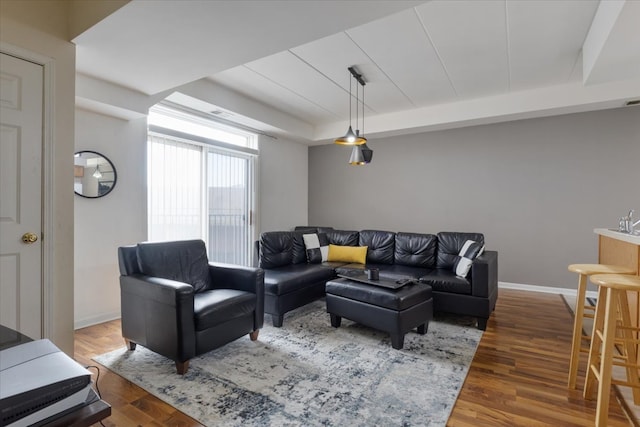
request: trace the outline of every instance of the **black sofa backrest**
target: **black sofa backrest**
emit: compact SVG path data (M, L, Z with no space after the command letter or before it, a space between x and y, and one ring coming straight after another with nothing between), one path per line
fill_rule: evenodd
M367 263L382 264L394 264L395 246L395 233L386 231L372 230L364 230L359 232L359 246L367 246Z
M480 233L448 232L440 232L437 234L438 242L437 259L436 268L445 268L449 269L453 267L458 255L464 244L468 240L472 240L484 246L484 235Z
M335 230L324 230L325 233L330 244L342 246L359 246L359 231Z
M395 236L395 243L394 264L423 268L435 268L437 255L436 252L438 239L436 235L430 234L425 234L398 232Z
M286 231L274 231L272 232L265 232L261 234L259 249L259 267L264 269L275 268L292 264L293 258L293 233Z
M458 232L441 232L436 235L416 233L394 232L375 230L365 230L359 231L337 230L327 227L296 227L296 231L275 231L262 233L259 243L259 260L258 267L266 269L307 262L306 250L304 245L303 234L316 233L325 233L330 244L345 246L367 246L367 263L378 264L395 264L423 268L438 268L451 269L455 262L462 247L467 240L472 240L484 245L484 235L480 233ZM125 256L121 262L121 272L123 263L127 263Z

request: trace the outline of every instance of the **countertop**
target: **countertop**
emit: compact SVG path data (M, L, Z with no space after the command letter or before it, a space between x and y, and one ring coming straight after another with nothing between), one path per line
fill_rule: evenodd
M640 235L632 235L624 233L618 232L618 231L606 228L597 228L593 230L596 234L631 243L640 246Z

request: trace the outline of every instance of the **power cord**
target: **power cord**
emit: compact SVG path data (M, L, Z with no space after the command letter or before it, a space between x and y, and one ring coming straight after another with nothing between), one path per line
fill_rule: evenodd
M102 399L98 384L100 376L100 370L98 366L92 365L88 365L90 366L85 366L86 369L90 369L92 368L96 370L96 378L95 385L97 394L100 399ZM99 422L102 427L106 427L101 420Z

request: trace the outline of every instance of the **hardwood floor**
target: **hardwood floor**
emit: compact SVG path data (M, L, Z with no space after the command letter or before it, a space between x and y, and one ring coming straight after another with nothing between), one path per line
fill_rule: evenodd
M447 425L452 426L590 426L594 424L596 401L583 401L581 389L569 391L566 386L571 342L572 316L561 297L556 295L501 289L496 310L489 321L465 382ZM103 398L112 405L112 416L103 421L105 426L200 426L200 424L100 365L99 388ZM90 357L124 346L120 333L120 321L113 321L75 331L75 359L86 365L97 365ZM612 391L609 427L634 425L626 418ZM582 360L578 376L578 388L583 387L586 361Z

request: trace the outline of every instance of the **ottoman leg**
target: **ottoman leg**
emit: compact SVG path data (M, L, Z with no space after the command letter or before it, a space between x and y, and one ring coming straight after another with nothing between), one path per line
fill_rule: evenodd
M330 315L331 325L336 328L340 327L341 323L341 316L340 316L330 313Z
M428 329L428 322L418 326L417 329L418 334L423 335L427 333Z
M391 339L392 347L395 349L399 350L403 348L404 342L404 334L391 334Z

